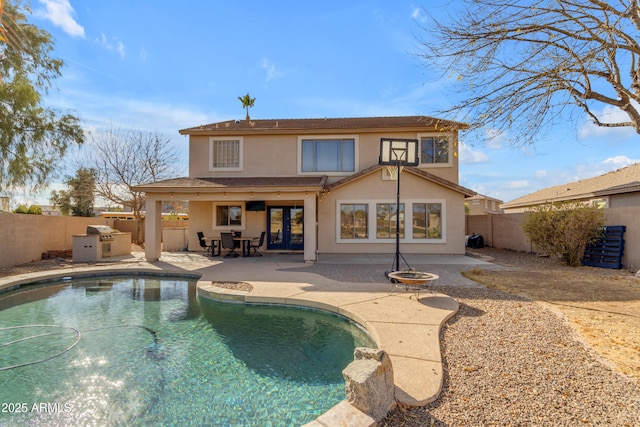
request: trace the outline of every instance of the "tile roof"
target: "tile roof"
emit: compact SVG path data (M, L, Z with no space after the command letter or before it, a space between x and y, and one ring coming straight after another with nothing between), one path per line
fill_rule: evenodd
M296 187L316 187L323 188L326 181L326 176L311 176L307 177L223 177L217 178L213 177L195 178L175 178L141 185L134 187L138 191L144 191L151 192L155 191L188 190L205 190L231 188L271 187L285 188Z
M452 129L467 129L467 124L424 116L393 116L391 117L332 118L282 119L250 120L232 120L198 126L180 130L179 133L183 135L202 134L257 133L266 133L310 131L337 131L371 129L375 130L386 129L440 129L445 130Z
M640 162L636 164L623 168L595 177L543 189L505 203L500 207L505 208L512 208L536 205L550 202L585 199L600 195L622 193L632 191L640 191Z
M441 185L461 193L467 197L475 195L475 191L471 190L452 182L432 174L416 167L405 167L404 170L413 174ZM380 165L373 165L352 175L327 185L326 189L331 190L341 186L346 185L366 175L373 173L385 167Z
M480 195L479 193L475 195L470 197L467 197L466 200L471 200L469 201L476 200L487 200L494 201L499 203L503 203L503 201L492 197L481 194Z

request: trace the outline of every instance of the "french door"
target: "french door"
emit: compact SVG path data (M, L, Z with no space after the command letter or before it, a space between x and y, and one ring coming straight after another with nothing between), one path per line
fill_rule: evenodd
M267 249L284 250L300 250L304 249L303 208L290 206L268 206L267 231L269 237L267 241Z

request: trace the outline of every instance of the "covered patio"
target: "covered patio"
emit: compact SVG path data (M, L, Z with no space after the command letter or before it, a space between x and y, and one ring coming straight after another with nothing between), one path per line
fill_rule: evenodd
M196 233L200 231L210 240L219 239L222 232L240 232L243 237L259 237L262 232L266 232L265 244L261 251L302 252L305 262L314 262L317 258L317 204L324 191L327 176L303 177L178 178L137 186L136 190L146 192L145 253L146 261L158 261L162 250L162 235L161 218L163 201L184 200L189 201L189 251L201 250Z

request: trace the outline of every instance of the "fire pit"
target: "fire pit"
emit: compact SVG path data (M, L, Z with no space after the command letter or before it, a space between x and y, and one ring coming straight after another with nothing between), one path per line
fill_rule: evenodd
M419 294L422 289L426 289L430 291L431 282L439 278L439 276L431 273L422 272L411 269L412 270L402 270L388 273L387 276L393 284L394 291L396 287L401 286L405 288L405 290L410 290L414 291L417 299L419 298Z

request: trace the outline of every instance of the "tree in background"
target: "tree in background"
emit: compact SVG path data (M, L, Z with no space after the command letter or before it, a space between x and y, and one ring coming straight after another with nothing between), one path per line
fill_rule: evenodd
M424 28L429 37L421 40L422 56L427 63L444 70L457 80L456 88L463 100L440 113L463 114L458 120L469 122L471 128L485 128L485 133L506 136L515 144L532 143L543 130L581 110L595 125L605 127L630 127L640 134L640 7L637 1L567 0L463 0L459 10L449 9L451 19L431 18ZM625 114L601 114L614 109Z
M176 166L178 158L176 153L171 146L169 140L156 133L134 130L110 129L92 136L87 160L83 163L89 166L94 171L95 183L95 194L114 203L130 207L136 220L138 220L138 235L141 235L143 212L146 198L144 192L136 191L134 187L141 184L150 183L176 176L177 172Z
M95 187L96 187L94 170L85 168L81 168L76 171L75 177L67 177L65 184L69 189L67 190L53 191L50 199L52 204L59 207L63 215L67 215L87 217L94 216Z
M535 248L540 252L560 258L566 265L577 266L581 263L586 246L601 237L604 220L603 210L594 205L587 205L574 202L565 202L563 203L552 203L541 206L527 213L523 225L523 230Z
M240 100L242 104L242 106L246 111L246 120L250 120L249 112L249 108L253 108L254 104L256 98L251 98L248 92L247 94L241 97L239 95L238 100Z
M14 211L14 213L23 214L42 215L42 210L40 206L36 205L31 205L27 207L26 205L22 204L17 207Z
M69 145L83 143L84 135L76 117L41 105L41 97L51 88L53 80L61 75L62 61L51 56L54 46L50 34L26 22L25 12L30 13L30 9L26 7L22 8L18 0L8 1L1 2L0 44L0 191L6 191L22 186L27 186L34 190L47 184L47 179L53 174Z

